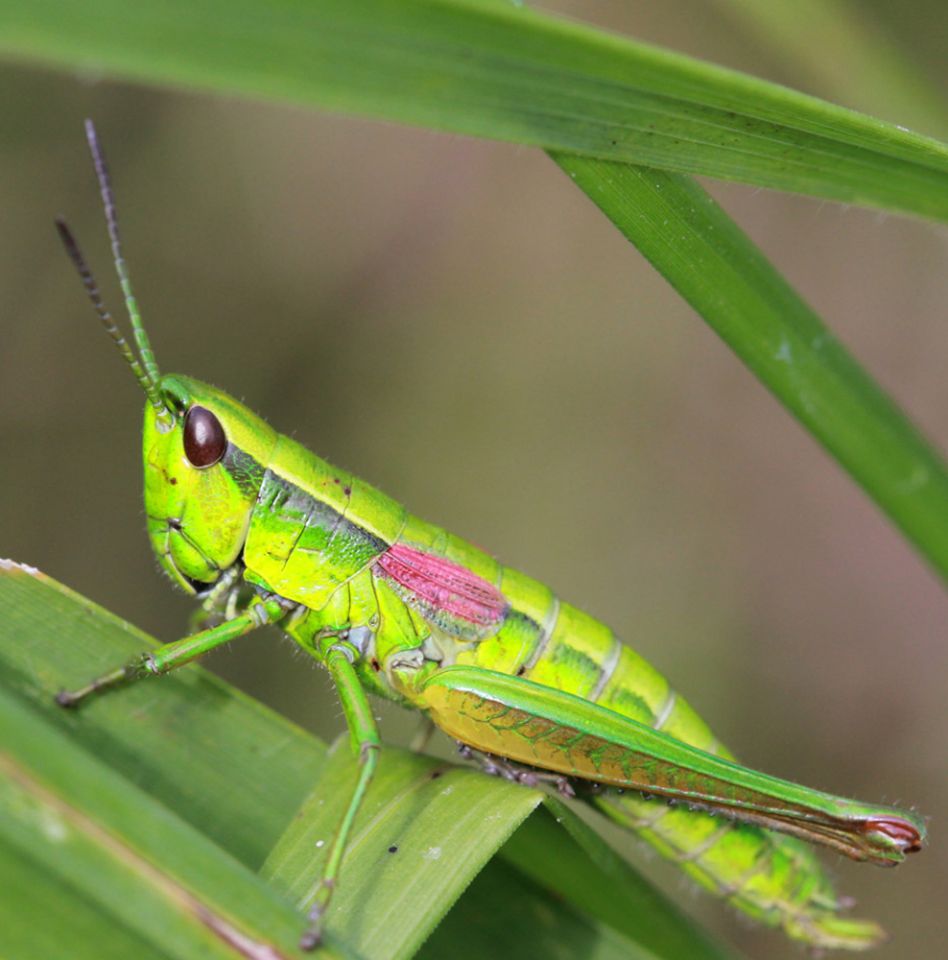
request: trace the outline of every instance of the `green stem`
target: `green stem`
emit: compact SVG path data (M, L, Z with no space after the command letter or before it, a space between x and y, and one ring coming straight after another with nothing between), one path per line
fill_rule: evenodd
M711 326L790 412L824 445L942 576L948 578L948 472L942 459L736 225L697 183L680 175L640 167L555 153L553 159Z

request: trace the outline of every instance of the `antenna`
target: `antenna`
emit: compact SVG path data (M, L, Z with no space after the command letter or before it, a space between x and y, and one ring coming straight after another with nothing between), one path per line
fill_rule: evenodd
M120 331L105 305L93 274L70 229L63 218L56 218L55 223L60 238L79 275L88 296L99 318L141 386L156 412L160 425L171 426L174 418L161 396L159 387L160 373L132 291L128 273L122 254L113 192L104 156L92 121L87 119L85 123L86 133L101 193L115 264L140 356L139 360Z
M160 376L148 336L145 331L122 252L115 201L107 165L92 119L85 119L85 129L87 140L99 185L116 270L125 299L126 305L143 366L149 378L157 386Z

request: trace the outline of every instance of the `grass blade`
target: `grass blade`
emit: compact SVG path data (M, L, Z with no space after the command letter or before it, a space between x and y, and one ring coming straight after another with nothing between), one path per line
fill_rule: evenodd
M183 670L159 682L138 684L114 697L103 697L77 712L66 712L53 703L55 693L155 645L154 639L34 570L4 561L0 565L0 673L3 687L28 704L77 743L148 792L250 867L257 869L312 784L325 751L321 743L203 670ZM233 789L234 779L250 771L237 791Z
M324 839L354 769L345 749L323 762L324 749L316 740L195 666L101 699L72 715L53 705L52 694L64 684L153 644L145 635L34 570L5 561L0 566L0 696L19 726L4 728L3 742L21 746L27 784L43 783L62 813L62 805L128 839L127 851L165 864L163 870L219 907L222 917L271 932L267 911L274 911L276 931L290 954L302 923L280 891L298 896L316 875L315 839ZM446 934L462 939L470 916L495 917L497 891L508 887L522 897L516 908L529 918L564 912L563 899L575 901L570 928L601 947L623 945L669 960L679 957L682 943L694 960L720 960L728 955L691 924L673 904L653 892L597 838L579 844L564 830L534 827L532 817L516 832L543 795L439 761L386 747L382 773L360 821L351 857L346 861L329 932L340 955L408 957L418 948L475 875L482 877L443 921ZM35 902L34 881L49 891L67 891L60 923L75 942L94 944L98 956L164 956L165 943L108 908L112 898L106 885L97 900L84 881L86 874L109 874L109 862L92 864L95 844L85 850L71 871L13 820L5 832L0 812L0 860L18 871L7 889L24 891L16 903ZM256 895L253 887L236 896L241 884L258 883L236 860L257 867L262 837L271 843L293 819L266 871L274 882L260 903L246 911L233 905ZM632 890L635 882L642 890L624 904L626 923L641 928L632 938L598 902ZM545 886L522 873L541 854L560 863ZM513 833L518 841L507 857L521 869L514 883L509 868L489 858ZM12 927L28 943L21 956L41 956L46 934ZM319 768L319 789L297 819L292 816ZM32 802L6 804L12 812L36 807ZM16 788L16 778L6 776L0 791ZM624 887L615 881L625 871Z
M83 893L52 874L30 856L0 841L0 875L4 880L3 895L0 899L0 939L6 956L22 960L44 960L61 955L64 943L70 943L70 960L163 960L168 954L158 945L150 944L129 930L105 909L98 909Z
M129 78L319 106L456 132L732 180L948 220L948 149L937 142L779 86L514 5L458 0L217 0L126 3L102 0L91 6L78 0L0 0L0 54L64 67L93 69Z
M725 950L702 931L668 909L666 898L649 884L586 823L558 798L547 795L544 811L533 816L512 836L503 849L502 856L524 876L613 930L626 942L649 956L675 958L687 956L693 960L724 960L735 955ZM564 829L573 842L567 848L569 856L563 855L563 845L552 842Z
M948 472L939 456L724 212L694 180L658 171L558 154L554 160L703 317L764 384L828 450L900 528L937 571L948 578Z
M354 827L341 881L328 918L328 929L355 954L377 960L412 957L431 928L437 924L484 865L542 800L542 795L430 758L387 747L382 753L377 774ZM348 738L337 740L319 782L262 869L275 887L302 910L308 906L335 826L341 817L355 782L357 768L350 754Z
M509 864L502 864L489 877L483 874L477 877L472 886L473 897L463 899L456 910L459 922L440 926L418 955L421 960L441 960L447 956L455 960L475 960L498 955L522 958L539 957L550 960L655 960L657 956L610 927L590 922L589 917L569 904L547 894L543 887ZM669 957L696 957L694 953L662 955Z
M300 919L291 906L255 875L161 805L86 752L73 748L68 738L7 693L0 691L0 842L74 890L145 943L147 952L186 960L277 959L303 956L296 946ZM88 956L89 941L77 949Z

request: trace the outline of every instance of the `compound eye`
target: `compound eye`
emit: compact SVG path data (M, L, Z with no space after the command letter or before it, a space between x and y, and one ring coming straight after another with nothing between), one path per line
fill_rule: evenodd
M200 468L208 467L220 461L224 455L227 445L226 435L220 421L211 411L199 406L193 406L187 412L184 425L184 448L187 459L194 466Z

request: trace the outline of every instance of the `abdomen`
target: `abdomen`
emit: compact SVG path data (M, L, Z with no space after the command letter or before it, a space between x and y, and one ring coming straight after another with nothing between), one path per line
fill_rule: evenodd
M640 792L607 788L587 800L613 820L636 833L705 888L770 926L781 926L792 938L828 946L867 946L863 940L877 929L836 916L842 905L812 849L803 842L753 826L642 796ZM548 589L518 573L504 570L502 581L511 606L506 623L496 636L459 655L457 662L509 673L586 699L718 756L732 758L695 711L648 662L618 640L612 630L571 605L558 601Z

